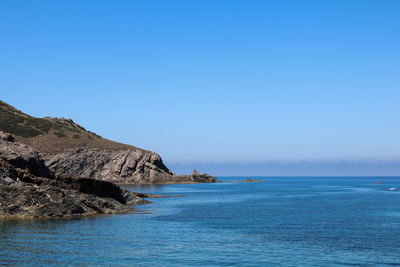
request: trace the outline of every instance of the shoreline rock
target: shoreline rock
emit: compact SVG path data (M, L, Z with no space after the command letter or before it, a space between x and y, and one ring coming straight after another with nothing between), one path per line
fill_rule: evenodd
M176 198L182 197L184 196L175 195L177 196L163 195L159 195L146 193L142 193L134 192L138 197L145 198Z
M46 217L53 218L123 213L134 211L133 205L151 203L144 198L178 197L182 196L165 196L133 192L123 189L111 182L89 178L85 178L64 174L54 174L46 165L39 152L29 146L16 142L12 135L0 131L0 218L27 218ZM190 183L219 182L215 177L207 174L201 174L194 169L192 175L173 175L174 182Z
M76 183L67 184L64 180L61 186L57 181L42 177L37 177L30 174L23 170L17 169L2 159L0 159L0 217L7 218L12 218L16 217L23 218L46 217L63 217L84 216L102 214L106 214L125 213L133 210L132 205L150 203L133 193L115 189L120 195L120 197L111 196L105 197L100 193L97 190L103 186L94 186L95 189L90 193L82 193L80 188L76 189ZM79 177L76 181L80 181Z
M18 143L8 135L0 132L0 217L5 218L57 217L64 217L83 216L103 214L125 213L133 210L133 205L150 203L136 193L121 189L113 183L86 178L74 177L67 175L55 175L50 172L44 164L39 153L32 148ZM47 176L37 176L38 173L44 174Z
M187 183L197 184L198 183L221 183L223 182L217 179L217 178L210 175L206 173L202 174L201 174L195 169L194 169L191 175L177 175L175 176L177 180L187 181Z

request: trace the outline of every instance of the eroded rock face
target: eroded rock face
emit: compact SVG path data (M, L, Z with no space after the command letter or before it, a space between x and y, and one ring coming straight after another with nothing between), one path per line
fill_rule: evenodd
M164 165L160 156L154 152L139 150L129 150L131 149L119 150L97 149L91 148L70 149L66 152L53 155L45 156L45 163L51 171L57 174L67 173L74 176L87 177L100 180L124 184L164 184L187 183L205 183L220 182L213 176L206 174L201 174L194 170L192 175L176 175Z
M51 173L45 164L38 151L37 151L29 146L16 142L12 135L5 133L0 131L0 158L4 159L5 161L9 162L14 166L18 168L27 170L31 173L38 176L47 177L52 177Z
M173 180L174 175L163 163L159 155L151 152L139 150L113 150L90 148L81 148L77 149L72 149L65 152L53 155L45 156L45 162L49 169L55 173L65 173L76 176L88 177L96 179L121 183L151 184L154 183L167 183Z

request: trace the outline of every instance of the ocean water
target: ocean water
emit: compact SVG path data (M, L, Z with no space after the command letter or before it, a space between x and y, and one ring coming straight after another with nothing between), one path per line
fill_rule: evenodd
M182 197L152 199L152 204L137 206L138 211L132 214L99 216L87 218L65 219L7 220L0 221L0 264L20 265L138 266L400 266L400 191L388 191L392 187L400 188L400 177L256 177L268 181L264 183L230 183L225 181L242 178L219 177L226 182L219 184L175 185L131 187L126 188L136 191Z

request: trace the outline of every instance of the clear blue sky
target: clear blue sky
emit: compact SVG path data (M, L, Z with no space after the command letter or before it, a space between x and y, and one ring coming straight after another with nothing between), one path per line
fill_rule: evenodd
M301 161L322 162L360 161L365 162L400 162L400 1L345 0L341 1L97 1L13 1L2 0L0 4L0 79L1 99L34 116L70 117L88 129L108 138L156 151L170 164L219 164L229 162L248 164L268 162L289 163Z

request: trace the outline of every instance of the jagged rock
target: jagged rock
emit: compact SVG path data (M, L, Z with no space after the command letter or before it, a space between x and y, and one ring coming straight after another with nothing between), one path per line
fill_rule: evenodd
M192 172L192 176L195 177L200 176L200 174L195 168Z
M221 182L216 178L206 173L194 176L193 177L194 181L197 183L210 183Z
M195 182L200 183L220 182L221 182L214 177L206 173L202 174L200 174L195 168L192 173L192 176Z
M217 179L217 178L210 175L206 173L202 174L201 174L196 170L194 169L192 173L192 175L180 175L176 176L177 181L178 180L185 181L189 181L192 183L213 183L222 182Z
M49 216L66 217L78 215L87 215L119 213L123 213L132 210L132 205L138 204L149 203L149 202L137 196L135 193L120 189L116 186L110 183L88 179L71 178L60 180L34 176L25 170L18 169L1 159L0 160L0 217L36 217Z

